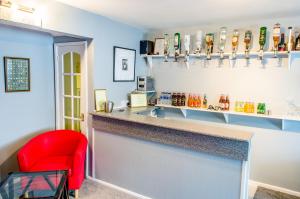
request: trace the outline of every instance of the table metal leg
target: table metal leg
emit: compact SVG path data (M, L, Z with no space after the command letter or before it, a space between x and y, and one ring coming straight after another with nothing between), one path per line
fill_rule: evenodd
M14 186L13 179L9 179L8 185L9 183L8 187L9 191L9 199L14 199Z

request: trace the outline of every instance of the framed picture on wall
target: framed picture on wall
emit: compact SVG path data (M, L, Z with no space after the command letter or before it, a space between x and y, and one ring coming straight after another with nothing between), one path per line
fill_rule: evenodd
M96 112L104 111L105 109L105 104L107 101L107 90L105 89L95 89L94 93L95 101L95 108Z
M113 81L116 82L134 82L135 80L135 74L136 54L136 50L114 46L114 55L113 60L114 58L113 75Z
M30 59L28 58L7 57L6 57L4 57L4 65L5 91L8 92L21 92L30 91Z

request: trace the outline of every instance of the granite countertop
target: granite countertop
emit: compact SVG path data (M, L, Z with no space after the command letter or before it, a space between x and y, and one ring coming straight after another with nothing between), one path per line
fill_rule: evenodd
M143 107L145 108L128 108L124 110L126 111L121 112L116 110L111 113L99 112L94 112L90 115L120 120L155 126L183 131L193 133L209 136L222 138L246 142L250 142L253 135L251 132L231 129L214 126L206 125L191 121L182 119L182 120L175 119L171 119L159 118L143 115L137 114L137 112L148 110L150 110L150 108Z

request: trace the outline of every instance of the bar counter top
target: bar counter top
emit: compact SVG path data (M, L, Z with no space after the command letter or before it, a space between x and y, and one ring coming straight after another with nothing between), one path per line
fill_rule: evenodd
M151 110L151 107L148 108L128 108L123 111L116 110L111 113L99 112L94 112L90 114L93 116L93 128L107 132L121 134L128 136L142 139L191 149L219 155L238 160L248 160L249 150L251 139L253 135L251 132L230 129L211 125L207 125L184 119L180 120L176 119L151 117L146 115L136 114L142 111Z
M129 108L121 112L117 110L112 112L113 113L97 112L91 113L92 115L110 118L133 122L144 124L151 125L178 130L182 131L186 131L194 133L217 137L225 138L230 139L242 141L250 141L253 135L251 132L245 131L234 130L220 127L215 127L207 125L200 124L195 122L183 119L179 121L179 120L159 118L136 114L138 112L146 110L150 108Z

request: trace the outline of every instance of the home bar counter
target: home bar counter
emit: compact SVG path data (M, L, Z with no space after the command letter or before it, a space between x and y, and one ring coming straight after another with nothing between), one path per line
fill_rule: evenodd
M214 198L223 199L227 198L236 199L247 198L249 169L248 168L252 133L207 125L184 119L176 119L153 117L148 115L138 114L141 112L151 112L154 108L132 108L121 112L117 110L111 113L92 113L94 145L93 149L94 177L99 180L107 182L151 198ZM221 187L217 193L213 191L215 187ZM181 186L183 183L188 184L192 181L191 186ZM115 165L122 165L120 168Z

